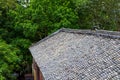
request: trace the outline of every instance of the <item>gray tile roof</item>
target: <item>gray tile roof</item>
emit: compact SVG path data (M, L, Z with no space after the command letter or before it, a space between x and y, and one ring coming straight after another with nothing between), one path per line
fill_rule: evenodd
M58 30L58 31L34 44L29 48L31 52L33 57L37 63L44 76L45 80L120 80L120 32L106 31L102 30L98 31L84 30L64 29L63 29Z

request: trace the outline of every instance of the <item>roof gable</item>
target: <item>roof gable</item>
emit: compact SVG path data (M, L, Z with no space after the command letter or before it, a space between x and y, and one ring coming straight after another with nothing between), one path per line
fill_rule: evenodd
M119 32L105 31L100 31L82 30L64 29L60 29L60 30L56 32L44 39L35 44L30 47L30 50L34 58L41 70L46 80L65 80L70 79L74 80L89 79L95 79L99 80L103 79L108 79L112 78L114 79L118 79L120 78L119 74L120 75L118 71L120 70L119 68L120 64L120 34Z

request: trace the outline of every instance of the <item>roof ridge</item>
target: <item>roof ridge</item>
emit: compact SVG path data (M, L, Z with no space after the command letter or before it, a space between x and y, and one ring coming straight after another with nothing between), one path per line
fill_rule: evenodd
M83 34L81 33L85 34L90 33L95 33L93 34L98 33L106 34L113 35L119 35L120 37L120 32L116 31L112 31L104 30L92 30L80 29L81 30L76 29L64 28L60 29L60 31L64 32L75 33L79 33Z
M74 29L66 28L62 28L53 33L42 39L36 43L32 44L30 47L34 46L42 42L55 35L61 32L64 32L78 34L85 34L90 35L99 36L107 38L118 39L120 39L120 32L114 31L100 30L95 30L97 31L93 30L84 30L86 29L82 30Z

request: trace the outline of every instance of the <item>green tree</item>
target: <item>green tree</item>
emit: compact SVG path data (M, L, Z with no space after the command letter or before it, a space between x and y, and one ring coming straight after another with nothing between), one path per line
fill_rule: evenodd
M18 4L16 0L0 0L0 59L1 57L0 64L0 78L1 80L8 79L13 80L13 77L11 76L14 72L18 72L19 76L20 75L26 72L25 67L27 64L31 64L31 58L30 54L27 53L29 53L28 50L28 46L29 46L31 42L22 35L24 34L20 32L22 29L24 31L19 25L17 29L16 26L17 22L16 20L15 22L16 18L16 16L18 20L22 19L18 17L23 16L21 15L19 16L17 17L16 13L17 14L18 14L17 9L24 8L24 7ZM29 54L29 57L26 56L28 56ZM18 29L19 27L19 30ZM26 62L27 61L29 62Z
M83 5L76 3L77 8L76 6L76 11L78 12L79 20L79 24L85 28L87 27L88 28L92 27L90 26L94 26L98 25L102 28L100 29L116 30L120 29L119 28L120 16L119 7L120 1L118 0L103 0L105 1L101 0L84 0L87 1L83 4L81 4Z
M74 3L70 0L65 1L63 0L56 1L52 0L43 0L39 1L37 0L33 0L31 3L30 10L31 8L32 16L31 14L32 18L31 19L33 23L37 25L38 26L37 28L39 29L37 29L40 35L41 34L43 37L54 31L62 27L71 28L78 28L77 22L78 16L77 18L77 13L75 12L73 8L75 6L73 5Z
M9 79L13 79L14 76L12 75L13 73L13 71L16 67L17 69L18 64L16 63L19 62L19 57L18 59L17 53L20 51L16 48L15 48L11 45L6 44L6 42L0 39L0 60L1 58L0 63L0 79L3 80Z

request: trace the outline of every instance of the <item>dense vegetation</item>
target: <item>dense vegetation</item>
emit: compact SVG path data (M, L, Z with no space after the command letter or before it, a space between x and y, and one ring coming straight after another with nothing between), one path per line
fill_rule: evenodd
M31 71L31 67L30 69L32 59L31 55L28 49L31 44L32 43L36 42L41 39L45 37L55 31L63 27L67 28L84 29L90 29L94 26L98 26L102 29L109 30L120 30L120 0L31 0L27 0L26 2L23 0L0 0L0 80L13 80L15 79L13 75L13 73L18 73L19 75L20 76Z

